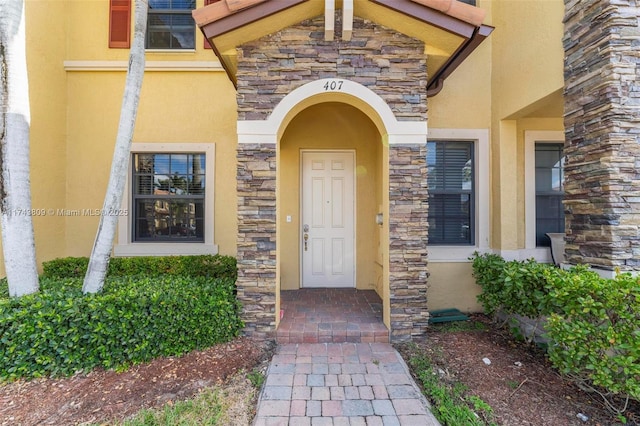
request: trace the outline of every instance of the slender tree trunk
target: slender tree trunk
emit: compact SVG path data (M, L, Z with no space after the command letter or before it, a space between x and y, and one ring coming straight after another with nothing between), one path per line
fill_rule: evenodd
M20 296L38 291L38 281L31 204L30 179L29 144L30 118L28 80L26 58L25 15L25 5L23 0L0 0L0 104L3 111L0 120L0 142L1 146L0 161L1 174L0 181L0 208L3 251L10 296Z
M83 285L83 293L95 293L101 290L103 286L114 241L118 220L117 212L120 208L127 175L131 145L135 124L145 65L145 39L148 5L146 0L136 0L135 5L135 17L134 36L130 53L130 57L115 148L111 168L110 177L106 193L99 225Z

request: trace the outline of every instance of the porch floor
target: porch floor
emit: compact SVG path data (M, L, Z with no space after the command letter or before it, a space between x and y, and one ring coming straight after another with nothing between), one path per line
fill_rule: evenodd
M342 343L346 342L355 343L389 342L389 331L382 321L382 301L374 290L316 288L281 291L281 304L282 318L276 333L276 339L279 344L300 343Z

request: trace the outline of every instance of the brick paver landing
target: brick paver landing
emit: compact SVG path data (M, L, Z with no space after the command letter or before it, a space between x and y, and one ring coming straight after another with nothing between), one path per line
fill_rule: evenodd
M299 343L340 343L344 342L359 343L389 342L389 332L382 320L382 301L374 290L338 289L323 288L319 289L304 289L285 291L281 291L281 304L282 318L275 334L278 344Z

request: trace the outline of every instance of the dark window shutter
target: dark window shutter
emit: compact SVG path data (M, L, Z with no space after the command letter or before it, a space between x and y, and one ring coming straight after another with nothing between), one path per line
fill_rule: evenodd
M109 48L130 48L130 31L131 9L131 0L110 0L109 27Z
M204 42L204 48L206 49L210 49L212 48L208 40L205 37ZM212 4L217 2L221 0L205 0L205 6L211 4Z

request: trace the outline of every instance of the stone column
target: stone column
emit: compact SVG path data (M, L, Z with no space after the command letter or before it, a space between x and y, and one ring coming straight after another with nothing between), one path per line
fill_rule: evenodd
M262 339L275 337L276 244L276 144L239 144L237 152L238 236L237 250L238 264L238 277L237 281L238 297L243 306L242 318L245 323L245 333L250 336Z
M640 270L640 87L640 10L635 0L565 0L565 97L566 165L565 169L566 255L569 263L588 263L601 269Z
M391 341L406 341L425 334L428 323L427 298L427 274L428 196L426 155L426 144L421 144L410 145L389 145L389 269Z

